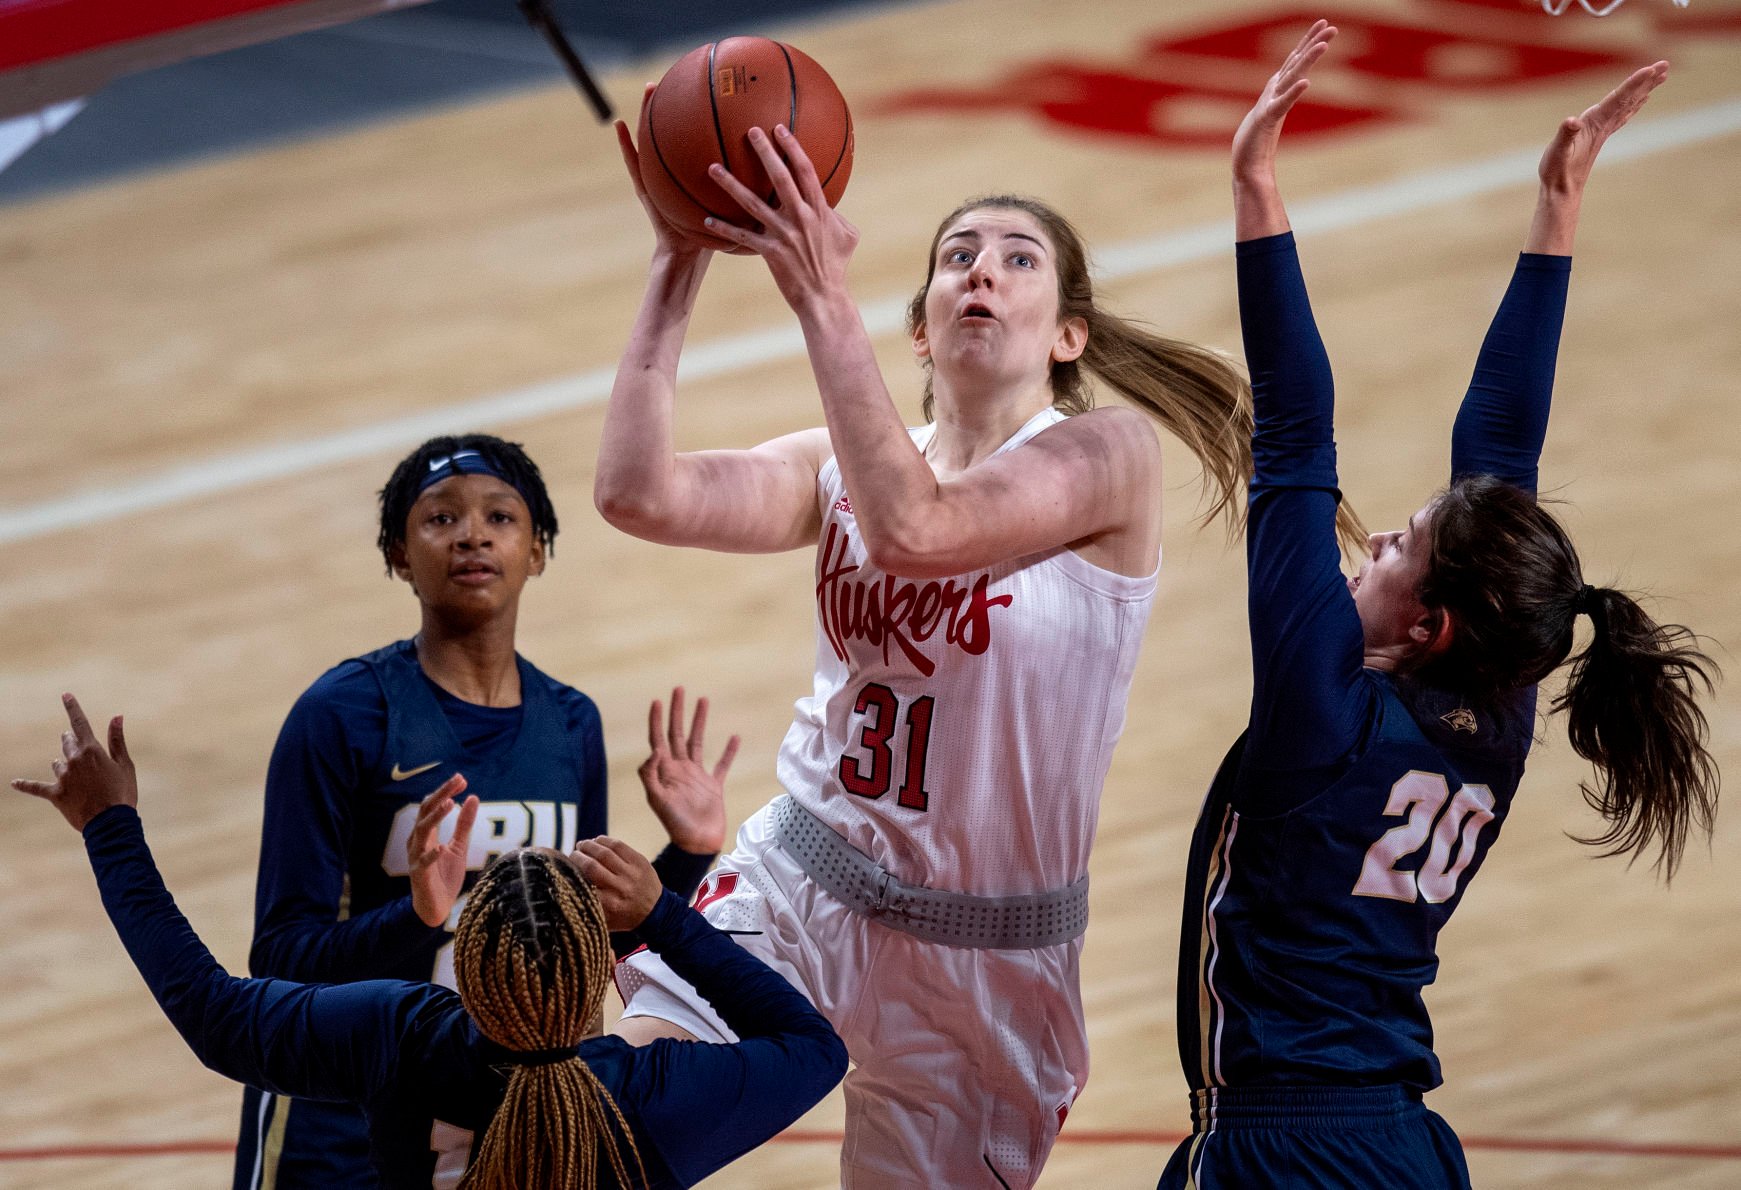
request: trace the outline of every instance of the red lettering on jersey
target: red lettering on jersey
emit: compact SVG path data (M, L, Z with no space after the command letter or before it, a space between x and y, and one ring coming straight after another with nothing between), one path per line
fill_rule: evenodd
M720 870L709 875L698 890L693 903L693 908L698 912L703 910L712 903L730 895L737 886L739 875L736 871Z
M849 495L844 495L832 506L834 510L844 512L849 515L853 515L853 510Z
M965 589L952 579L921 584L886 574L880 581L852 580L859 567L846 561L849 540L838 524L831 524L819 560L816 592L821 623L833 650L842 662L848 661L847 642L860 638L881 649L885 664L894 645L923 677L933 675L937 664L916 647L944 626L944 641L975 657L984 653L991 643L991 608L1010 606L1012 595L989 596L989 575L981 574Z

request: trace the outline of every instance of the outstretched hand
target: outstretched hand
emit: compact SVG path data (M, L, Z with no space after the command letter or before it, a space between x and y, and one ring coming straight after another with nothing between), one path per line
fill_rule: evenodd
M466 778L456 773L422 801L407 846L413 907L421 921L434 928L445 923L463 887L467 871L471 835L479 807L479 800L474 794L459 805L460 815L451 838L445 844L439 840L440 823L456 808L454 798L466 788Z
M681 686L672 691L669 727L665 725L662 703L654 699L649 710L649 756L638 770L649 804L667 832L672 843L686 852L703 855L720 852L725 840L726 819L723 795L724 782L741 740L733 734L711 771L706 768L703 748L709 700L699 698L686 737L683 724L685 692Z
M613 933L637 929L645 920L659 899L662 887L658 876L647 859L627 843L607 836L577 842L572 855L582 874L595 889L604 912L607 926Z
M812 301L831 291L843 290L848 263L859 239L859 232L829 205L814 166L798 141L784 125L777 125L770 134L761 128L751 128L747 138L771 182L778 205L770 205L717 162L709 168L710 178L733 198L760 231L710 218L707 230L756 252L763 257L784 299L800 315Z
M1309 88L1308 72L1325 53L1338 30L1326 20L1318 20L1308 30L1267 83L1254 106L1245 116L1234 137L1232 166L1236 180L1267 180L1273 176L1274 160L1283 123L1287 115Z
M55 781L44 782L20 778L11 780L13 789L50 801L74 829L80 831L103 810L115 805L138 805L136 769L125 742L121 716L115 716L108 725L108 748L98 741L77 699L69 692L61 696L71 727L61 735L61 758L50 763Z
M1662 60L1633 72L1623 83L1579 115L1563 120L1537 165L1541 185L1524 248L1524 252L1568 256L1573 250L1584 188L1603 144L1643 106L1652 91L1667 78L1668 62Z
M1564 118L1540 160L1538 172L1543 188L1557 195L1575 196L1581 194L1600 150L1610 136L1629 121L1647 101L1652 91L1667 79L1669 65L1668 61L1659 61L1635 71L1621 84L1579 115Z
M619 148L636 194L654 231L657 252L676 258L692 260L704 259L711 256L712 249L686 234L667 219L650 200L641 176L638 153L631 133L625 122L618 120L615 125ZM642 104L643 111L651 99L657 84L649 83L644 88Z

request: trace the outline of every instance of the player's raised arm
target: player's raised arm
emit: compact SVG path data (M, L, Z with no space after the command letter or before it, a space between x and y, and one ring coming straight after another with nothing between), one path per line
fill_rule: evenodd
M1284 118L1308 87L1306 73L1323 55L1337 30L1320 20L1302 37L1267 84L1235 135L1232 158L1239 307L1244 347L1253 390L1252 478L1247 528L1248 608L1254 683L1248 754L1261 766L1310 768L1340 762L1355 744L1370 696L1361 683L1362 633L1340 566L1337 533L1340 498L1334 430L1334 381L1329 359L1313 315L1295 245L1275 181L1274 160Z
M1602 145L1642 107L1651 92L1667 78L1668 62L1659 61L1636 71L1595 105L1561 122L1540 161L1538 197L1526 241L1507 290L1486 335L1454 427L1452 443L1452 476L1490 475L1530 491L1537 490L1537 466L1545 440L1571 268L1570 259L1585 186Z
M607 521L626 532L655 542L737 552L777 552L812 543L821 523L815 500L815 477L828 452L825 431L811 430L782 437L748 450L721 450L679 455L675 448L673 431L677 367L694 304L713 252L682 235L650 203L640 179L637 154L626 124L617 123L619 145L635 189L654 231L655 243L646 292L621 360L606 412L595 476L594 503Z
M1537 167L1540 184L1537 204L1524 252L1571 255L1584 189L1602 145L1643 107L1653 90L1668 78L1669 62L1659 61L1634 71L1623 83L1577 116L1563 119Z
M1241 242L1285 233L1291 229L1276 181L1275 157L1285 117L1309 89L1308 71L1325 53L1338 30L1323 19L1313 23L1268 82L1256 103L1245 117L1234 137L1232 171L1237 241Z
M743 207L750 228L718 223L716 233L760 254L803 329L833 447L870 560L889 572L915 578L948 576L1055 548L1095 541L1108 548L1113 567L1132 574L1153 569L1161 454L1156 436L1140 415L1120 409L1095 410L1072 417L1020 447L993 457L926 458L914 443L889 393L845 274L859 233L828 204L814 167L789 129L753 129L748 137L779 198L773 207L717 165L712 179ZM1053 364L1089 363L1090 318L1064 311L1054 295L1058 245L1003 225L997 214L982 228L970 210L959 233L945 235L930 269L925 315L914 326L914 351L930 365L935 388L958 387L964 395L976 382L1000 397L1037 395L1036 408L1056 399L1048 377ZM1037 341L1007 353L997 372L980 367L992 341L1016 343L1028 278L1040 278L1056 314ZM989 399L971 396L961 403L976 406L982 418ZM1110 343L1115 332L1110 320L1102 317L1099 331Z

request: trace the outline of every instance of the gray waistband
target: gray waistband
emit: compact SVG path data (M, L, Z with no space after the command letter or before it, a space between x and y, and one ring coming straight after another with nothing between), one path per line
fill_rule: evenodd
M809 876L848 907L892 928L929 941L973 949L1032 949L1070 941L1085 932L1088 913L1087 876L1067 887L1036 894L990 897L933 889L904 883L854 847L788 795L773 802L772 819L779 843L794 857Z

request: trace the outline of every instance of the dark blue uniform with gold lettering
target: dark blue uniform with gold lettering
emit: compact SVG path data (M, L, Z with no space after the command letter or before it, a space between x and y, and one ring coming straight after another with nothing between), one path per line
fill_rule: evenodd
M285 722L268 768L251 973L324 984L387 978L452 985L451 933L464 903L463 894L444 927L429 928L416 917L409 898L407 843L420 801L457 771L481 802L468 863L467 889L495 856L525 844L569 850L577 840L606 832L607 771L599 713L591 699L518 658L522 705L498 709L466 703L436 686L422 671L413 642L405 640L331 668L297 700ZM245 1094L234 1185L237 1189L374 1186L363 1114L353 1105L282 1098L250 1088ZM664 882L687 898L713 857L691 857L670 847L654 862Z
M370 1176L390 1190L417 1190L456 1183L503 1101L513 1054L482 1036L455 992L420 981L371 980L337 986L232 977L215 962L163 887L134 808L114 805L93 818L82 831L105 907L137 968L168 1018L203 1064L224 1075L300 1096L298 1107L325 1097L361 1105L372 1162ZM662 1040L637 1048L614 1036L587 1039L576 1048L619 1109L647 1175L646 1190L674 1190L694 1184L791 1124L841 1080L847 1065L845 1047L824 1018L783 978L732 942L667 890L643 924L640 935L703 993L741 1040L729 1045ZM608 1163L600 1160L600 1190L617 1187Z
M1420 1099L1441 1081L1421 992L1437 975L1436 940L1503 825L1531 743L1536 691L1523 689L1492 707L1471 707L1451 693L1364 667L1363 630L1339 560L1334 524L1338 501L1330 370L1308 303L1291 234L1238 244L1241 314L1257 409L1247 546L1254 685L1250 725L1217 771L1193 838L1180 947L1178 1026L1181 1059L1193 1092L1193 1133L1169 1162L1161 1187L1464 1187L1469 1177L1455 1135ZM1452 474L1490 474L1534 492L1569 273L1569 258L1524 254L1489 332L1453 436Z

